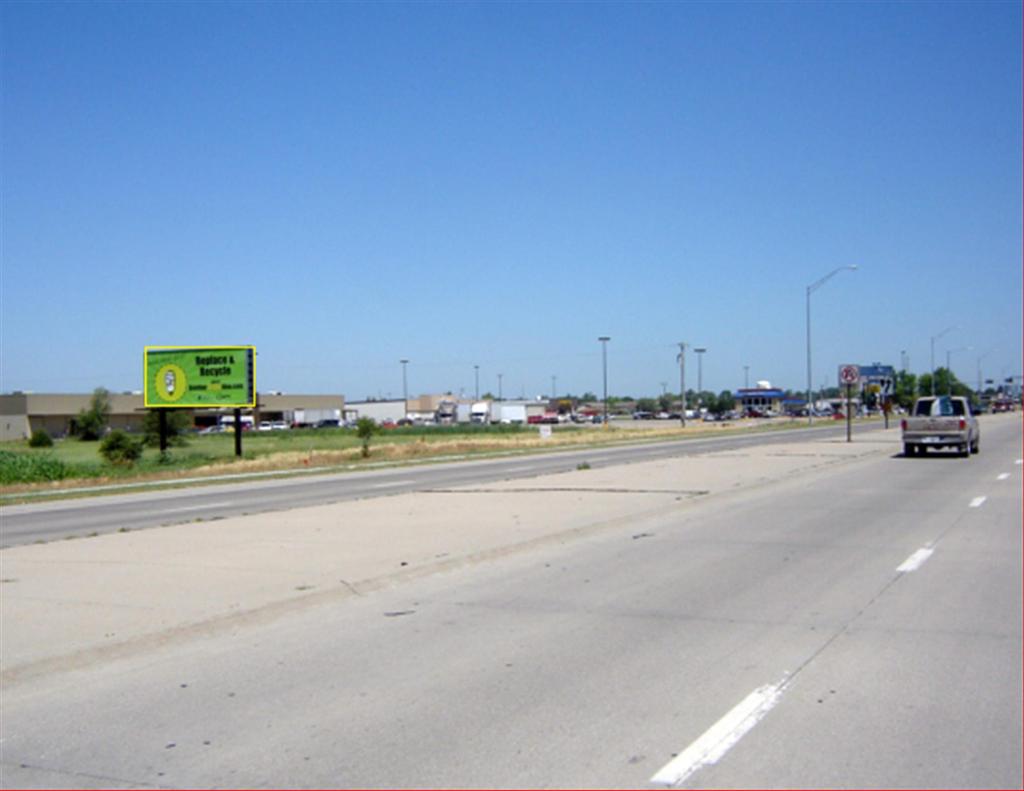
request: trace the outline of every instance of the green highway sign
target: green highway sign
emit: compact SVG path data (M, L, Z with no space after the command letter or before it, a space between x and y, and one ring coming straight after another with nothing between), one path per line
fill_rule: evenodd
M255 407L255 346L204 346L192 347L170 346L146 346L144 354L144 404L149 408Z

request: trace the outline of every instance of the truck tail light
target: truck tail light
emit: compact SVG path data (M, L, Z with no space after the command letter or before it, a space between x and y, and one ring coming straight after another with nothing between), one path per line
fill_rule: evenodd
M965 418L961 417L959 421L959 428L961 431L965 430L967 426Z
M907 422L905 419L901 420L901 431L906 431L907 429Z

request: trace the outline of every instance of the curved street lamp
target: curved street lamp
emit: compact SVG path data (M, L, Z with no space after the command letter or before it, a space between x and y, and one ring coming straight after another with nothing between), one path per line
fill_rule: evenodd
M812 379L811 346L811 319L810 300L811 294L840 272L848 270L853 272L858 269L858 265L847 265L835 269L823 277L806 287L806 330L807 352L807 398L808 424L812 424L812 406L811 401Z
M931 396L935 396L935 361L934 357L935 341L941 338L951 331L957 329L956 325L948 327L930 339L931 345L930 371L931 375Z

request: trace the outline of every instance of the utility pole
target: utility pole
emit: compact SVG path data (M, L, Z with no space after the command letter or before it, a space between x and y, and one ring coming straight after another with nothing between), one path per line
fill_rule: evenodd
M475 399L479 401L479 365L474 364L475 380Z
M744 388L749 390L749 365L743 365L744 373Z
M502 372L497 374L498 382L498 401L504 400L502 398L502 380L503 376Z
M681 427L685 429L686 421L686 401L685 378L685 351L688 343L683 342L679 342L679 347L680 351L677 357L680 367L681 410L680 416L681 422Z
M552 387L551 394L552 400L556 399L557 395L557 376L552 374Z

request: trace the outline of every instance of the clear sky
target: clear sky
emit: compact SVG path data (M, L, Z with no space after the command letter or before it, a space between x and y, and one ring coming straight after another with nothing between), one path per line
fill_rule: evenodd
M140 390L145 344L256 344L260 390L401 397L401 358L408 358L409 393L474 390L474 365L480 365L480 389L496 391L501 372L505 397L558 392L601 392L600 335L608 335L609 392L646 396L678 388L677 342L703 346L703 388L718 391L762 379L796 390L806 387L805 288L837 267L854 264L812 294L813 383L834 385L839 363L900 363L904 350L915 373L928 370L931 337L956 326L935 343L935 360L974 386L980 357L985 377L1022 373L1022 125L1021 2L899 3L3 3L2 8L2 230L0 391ZM690 354L686 384L696 386L697 359Z

